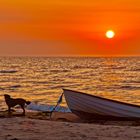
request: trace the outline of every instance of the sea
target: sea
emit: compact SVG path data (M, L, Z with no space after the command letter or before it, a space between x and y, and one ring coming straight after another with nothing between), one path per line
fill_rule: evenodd
M3 95L8 94L15 98L24 98L36 104L41 105L56 105L57 102L63 91L63 88L73 90L79 91L94 95L124 102L140 105L140 57L0 57L0 110L3 110L7 108L4 99ZM60 106L68 107L64 98Z

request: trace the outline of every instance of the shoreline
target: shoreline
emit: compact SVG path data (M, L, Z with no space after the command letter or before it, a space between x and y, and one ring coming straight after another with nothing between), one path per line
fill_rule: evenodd
M106 125L123 126L136 126L140 127L140 120L109 120L97 119L87 120L83 120L74 114L73 113L59 112L53 112L51 117L50 118L50 113L46 112L36 111L27 111L25 116L23 116L21 112L15 112L15 111L10 115L9 116L7 111L0 111L0 119L9 118L9 119L12 118L19 118L39 120L44 120L54 122L65 122L74 123L87 124L91 124Z

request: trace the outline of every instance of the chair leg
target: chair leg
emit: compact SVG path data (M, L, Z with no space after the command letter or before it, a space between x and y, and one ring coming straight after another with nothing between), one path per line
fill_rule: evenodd
M52 113L54 112L50 112L50 119L52 119Z

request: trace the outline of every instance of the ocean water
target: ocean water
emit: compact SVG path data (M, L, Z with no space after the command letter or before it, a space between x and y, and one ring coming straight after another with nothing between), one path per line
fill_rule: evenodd
M5 94L9 94L13 97L17 97L24 98L40 105L47 105L45 104L55 105L58 99L62 92L62 88L70 89L80 91L99 96L107 98L121 101L140 105L140 57L104 57L106 58L98 57L0 57L0 109L2 110L6 108L3 96ZM61 106L67 106L67 105L64 99Z

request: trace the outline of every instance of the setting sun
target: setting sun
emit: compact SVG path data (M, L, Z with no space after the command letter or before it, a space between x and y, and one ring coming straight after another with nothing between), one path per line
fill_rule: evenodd
M115 32L111 30L108 30L106 33L106 37L110 39L114 37L115 36Z

